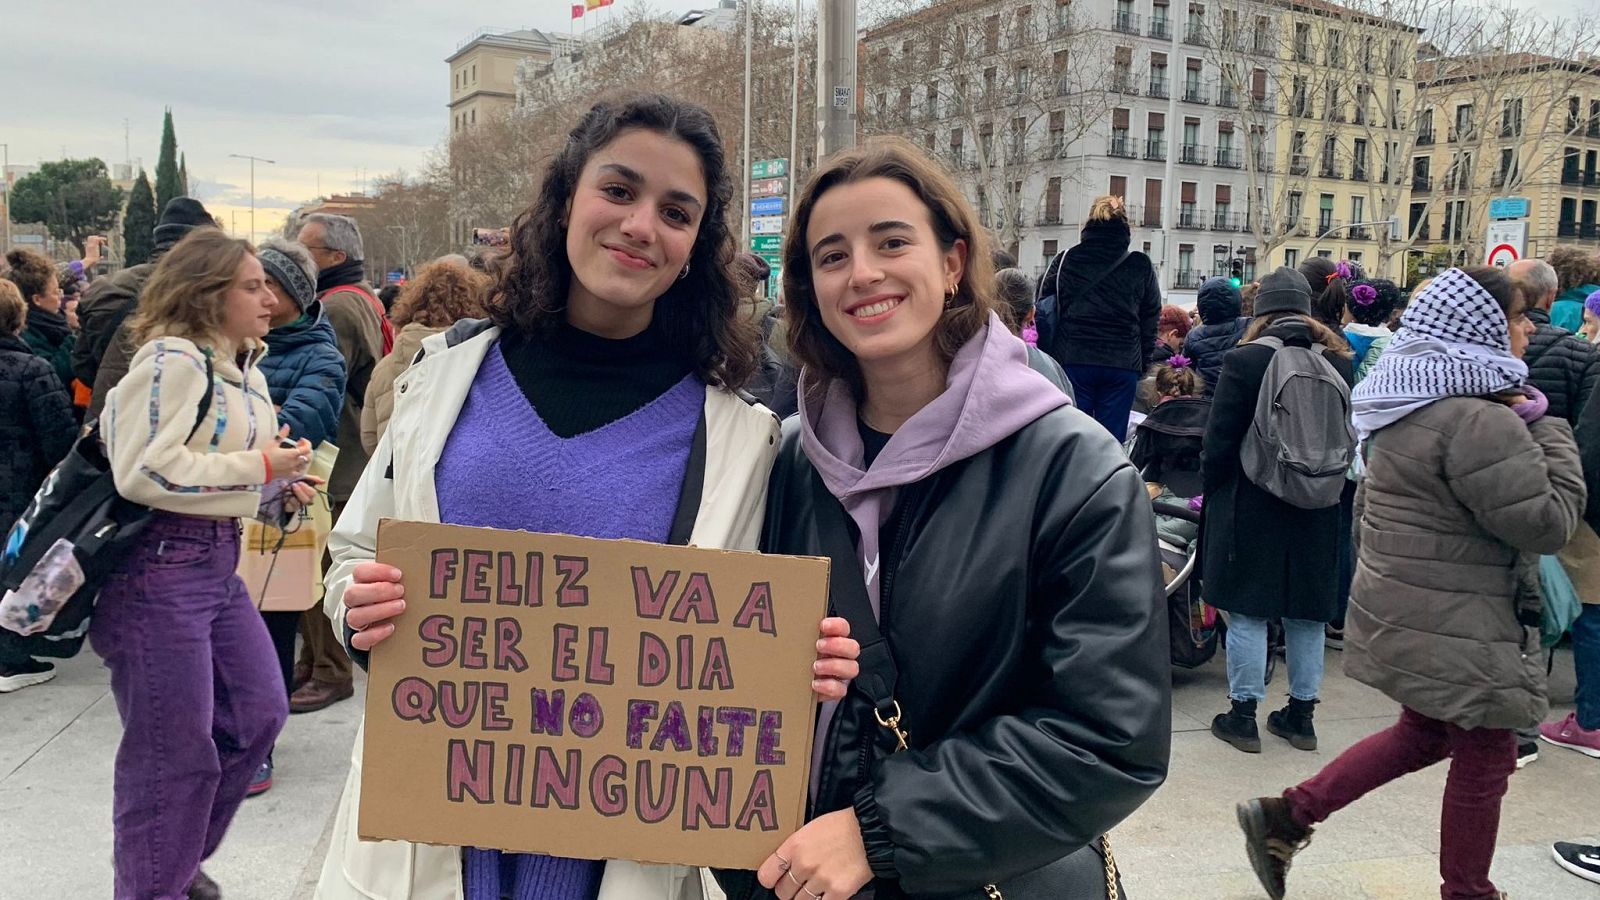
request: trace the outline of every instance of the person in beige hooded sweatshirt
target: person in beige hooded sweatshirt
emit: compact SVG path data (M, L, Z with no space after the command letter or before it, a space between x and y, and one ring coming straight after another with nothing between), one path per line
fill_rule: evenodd
M492 281L485 273L472 269L464 257L452 254L429 263L403 288L390 313L391 322L398 331L393 350L375 365L368 384L365 402L361 412L361 441L368 455L374 452L387 427L394 405L393 391L396 378L412 364L425 338L443 331L460 320L481 318L487 315L484 302Z

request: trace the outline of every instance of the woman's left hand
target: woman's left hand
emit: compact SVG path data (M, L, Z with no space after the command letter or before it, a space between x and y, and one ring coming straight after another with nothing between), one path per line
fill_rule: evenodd
M857 661L860 651L859 643L849 637L850 627L846 618L830 617L822 620L819 626L820 637L817 643L817 656L813 664L813 690L818 699L824 701L835 701L843 699L847 692L850 681L859 674L859 665Z
M834 900L847 900L872 880L872 875L857 818L854 809L844 809L818 817L793 834L763 864L757 872L759 883L776 893L780 900L814 900L825 896Z
M285 499L285 507L290 514L298 513L302 508L312 505L317 495L317 486L324 483L324 479L314 476L303 476L301 480L292 483L289 488L293 497Z

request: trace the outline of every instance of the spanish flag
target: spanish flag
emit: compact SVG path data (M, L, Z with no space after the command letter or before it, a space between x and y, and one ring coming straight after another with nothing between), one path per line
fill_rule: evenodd
M587 10L596 10L611 5L615 0L585 0Z

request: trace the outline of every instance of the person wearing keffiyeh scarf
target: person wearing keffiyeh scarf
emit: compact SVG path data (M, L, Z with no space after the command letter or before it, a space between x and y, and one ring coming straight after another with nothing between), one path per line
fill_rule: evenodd
M1439 839L1440 896L1448 900L1505 898L1490 878L1503 797L1518 760L1514 730L1540 721L1548 710L1543 653L1539 652L1538 555L1559 551L1580 523L1587 493L1571 429L1527 382L1521 355L1534 328L1524 313L1526 301L1505 273L1495 269L1449 270L1430 284L1408 308L1394 342L1354 393L1352 408L1368 467L1356 497L1356 570L1346 624L1344 672L1402 705L1397 723L1356 743L1312 777L1278 795L1247 800L1236 809L1253 867L1270 896L1282 897L1292 857L1310 842L1314 828L1353 802L1396 779L1450 759Z

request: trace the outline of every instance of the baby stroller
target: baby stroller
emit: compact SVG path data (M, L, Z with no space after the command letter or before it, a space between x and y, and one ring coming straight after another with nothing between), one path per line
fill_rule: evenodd
M1197 499L1202 491L1201 448L1212 401L1204 398L1174 398L1157 405L1137 427L1129 449L1129 457L1145 481L1163 486L1153 498L1169 616L1172 664L1185 668L1199 667L1215 655L1224 627L1217 610L1202 601L1202 581L1197 569L1202 513Z

